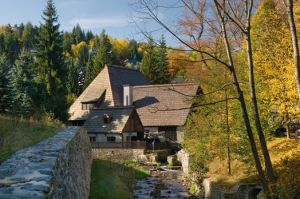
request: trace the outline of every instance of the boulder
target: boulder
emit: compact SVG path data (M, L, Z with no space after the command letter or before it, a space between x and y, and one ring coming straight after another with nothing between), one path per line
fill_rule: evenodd
M148 159L146 155L142 154L140 155L138 155L137 160L139 163L144 164L148 162Z
M180 164L180 163L177 159L177 155L170 155L172 156L167 156L167 161L169 166L179 166Z

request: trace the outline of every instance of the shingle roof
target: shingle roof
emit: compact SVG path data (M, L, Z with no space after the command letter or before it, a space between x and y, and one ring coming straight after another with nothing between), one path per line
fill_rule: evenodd
M140 85L148 85L149 83L139 70L124 68L126 67L116 66L111 66L108 71L109 73L110 80L112 91L114 103L115 106L122 106L123 104L123 85L129 85L133 86Z
M92 92L86 93L81 102L83 103L94 102L98 101L104 93L106 90L107 89L102 89L97 92Z
M89 116L84 125L88 133L89 132L98 132L117 133L121 133L123 130L128 120L130 115L134 109L133 107L111 107L107 108L104 108L94 109L90 112ZM111 117L112 117L112 121L108 123L104 123L103 118L104 114L106 114Z
M192 104L191 100L193 95L194 96L197 94L199 87L198 85L189 83L183 84L163 84L159 85L137 86L133 86L133 97L134 105L144 126L180 126L185 124L188 115Z
M126 68L121 66L108 65L106 66L75 101L69 109L70 116L69 120L86 120L87 117L90 111L88 110L82 110L82 102L86 102L95 101L95 99L99 99L105 93L103 104L102 102L101 106L121 106L123 101L123 84L136 85L146 85L149 83L142 74L138 70Z

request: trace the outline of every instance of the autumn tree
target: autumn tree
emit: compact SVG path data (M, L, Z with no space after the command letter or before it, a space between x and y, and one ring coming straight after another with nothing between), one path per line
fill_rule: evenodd
M232 79L232 85L234 86L236 93L236 97L239 101L242 114L246 130L259 178L265 192L269 194L269 189L267 183L262 167L249 117L246 101L237 75L235 63L233 57L233 51L232 47L234 46L229 37L230 35L230 28L227 19L227 15L219 4L217 0L213 1L213 4L206 4L205 1L197 1L196 2L182 0L181 3L188 12L184 18L188 23L182 23L186 29L181 31L185 37L183 37L176 32L159 18L157 9L162 8L157 1L153 2L154 1L141 0L135 9L140 11L141 9L145 15L144 18L148 19L152 19L156 22L172 35L188 49L199 53L204 64L206 60L212 60L223 65L227 70ZM222 37L224 48L225 46L227 58L220 57L208 50L211 43L212 42ZM216 16L211 12L215 9L217 13L217 18L209 18ZM211 35L208 40L203 34L205 30L207 35ZM209 23L213 21L219 22L217 24ZM193 21L196 23L189 23ZM213 8L209 6L215 6ZM199 107L201 104L198 104ZM204 13L209 12L211 13Z
M293 49L289 32L289 26L286 14L280 11L274 1L270 0L264 0L258 9L257 13L253 16L253 53L257 76L259 98L260 98L263 110L263 117L265 117L265 122L270 120L267 118L275 118L269 122L268 122L269 130L286 124L300 112L296 106L298 99L296 82L294 78L293 61Z
M248 76L249 86L251 101L251 106L256 129L259 137L260 143L262 150L265 164L267 175L270 181L275 181L275 177L272 164L268 150L264 134L258 109L258 105L256 91L254 71L253 53L251 33L252 29L251 22L253 10L254 2L253 0L248 0L238 3L234 1L227 1L223 0L221 1L215 1L217 9L220 9L219 15L221 15L221 12L226 16L233 25L237 27L237 28L245 38L247 59L248 61Z
M286 4L286 8L287 10L290 28L290 33L292 38L293 46L293 47L294 67L296 83L297 83L298 94L298 98L300 101L300 60L299 45L297 31L294 14L294 0L284 0L284 1Z

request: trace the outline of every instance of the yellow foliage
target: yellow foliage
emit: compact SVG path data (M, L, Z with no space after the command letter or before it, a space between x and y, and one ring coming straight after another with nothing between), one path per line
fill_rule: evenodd
M75 57L79 56L78 55L79 49L84 46L88 46L87 45L85 41L81 41L81 42L76 45L77 44L72 44L71 47L72 55Z
M125 39L114 39L110 37L109 38L109 39L113 47L117 54L121 55L125 55L127 53L128 47L128 41Z
M286 15L278 10L273 0L264 0L260 6L256 14L253 18L253 29L252 33L253 43L253 56L254 60L258 95L264 110L266 110L263 114L266 118L271 116L267 115L271 112L275 112L284 117L284 122L288 122L289 119L300 113L298 108L295 106L298 101L296 88L296 83L294 75L293 57L292 53L293 53L292 45L287 17Z

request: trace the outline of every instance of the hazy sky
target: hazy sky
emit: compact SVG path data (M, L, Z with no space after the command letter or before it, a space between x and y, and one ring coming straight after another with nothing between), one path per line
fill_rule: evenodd
M59 16L59 20L61 24L61 29L70 31L78 22L83 29L92 31L95 33L100 33L102 29L105 29L108 34L114 36L112 37L121 38L143 40L144 38L137 28L135 24L132 23L132 8L130 5L134 0L54 0L57 11ZM20 24L21 22L25 23L29 21L36 25L42 22L41 16L46 4L47 0L0 0L0 24ZM160 13L160 15L165 21L172 22L176 21L176 16L180 13L178 9L168 11ZM146 26L148 30L155 30L159 28L156 23L150 23ZM176 42L169 34L164 34L169 44L173 44ZM165 33L164 31L157 31L156 36ZM163 0L169 3L173 3L175 0Z

